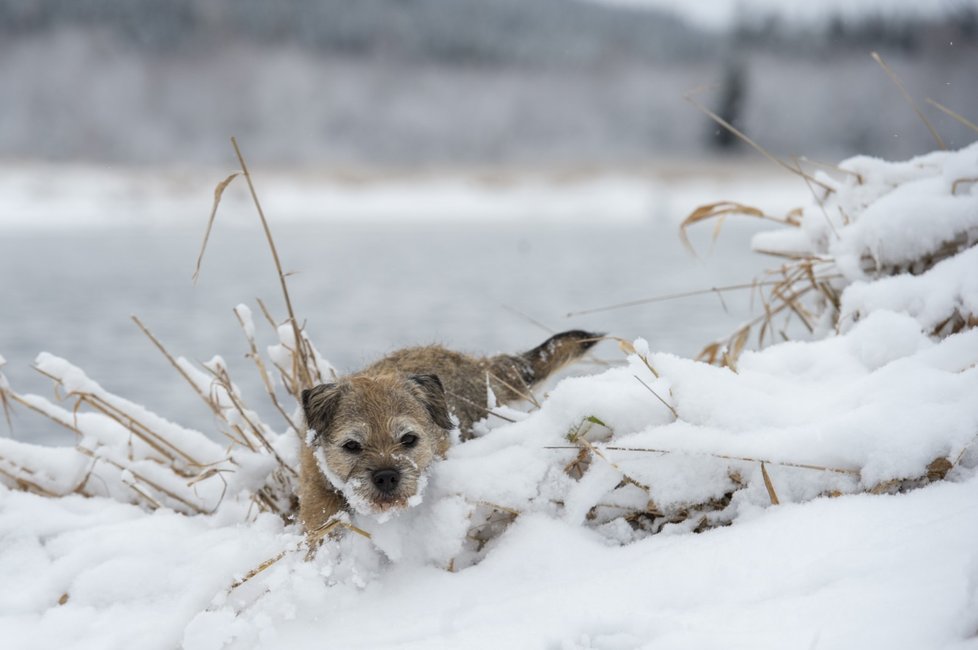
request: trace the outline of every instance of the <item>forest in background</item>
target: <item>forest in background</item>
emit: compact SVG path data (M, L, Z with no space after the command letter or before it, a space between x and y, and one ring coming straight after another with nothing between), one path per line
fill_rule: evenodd
M962 112L978 100L973 71L978 57L978 11L967 3L932 17L867 13L856 19L830 15L817 24L795 24L770 14L743 14L724 32L703 30L668 12L562 0L327 0L247 1L0 0L0 88L5 118L0 125L0 151L5 159L162 163L205 163L225 160L227 135L237 134L261 160L283 164L391 166L421 165L630 165L679 157L696 158L734 144L683 98L690 92L779 153L839 158L858 152L890 157L910 156L931 147L930 136L868 53L879 50L915 96L930 97ZM935 112L948 144L958 148L971 140L965 128Z

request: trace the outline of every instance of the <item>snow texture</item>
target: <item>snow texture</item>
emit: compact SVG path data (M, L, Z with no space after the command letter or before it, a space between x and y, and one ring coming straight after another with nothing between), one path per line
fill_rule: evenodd
M804 255L830 262L841 277L832 284L844 291L839 304L838 329L845 331L861 318L874 311L887 310L911 315L927 332L938 334L978 323L978 251L973 247L978 241L978 142L960 150L935 152L903 162L889 162L859 156L840 163L836 176L821 171L815 179L831 191L803 209L801 228L755 234L754 249L798 256Z

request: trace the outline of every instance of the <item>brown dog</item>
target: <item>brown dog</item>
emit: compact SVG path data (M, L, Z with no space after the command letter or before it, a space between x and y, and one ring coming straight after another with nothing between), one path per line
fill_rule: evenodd
M470 436L473 423L488 414L486 390L490 387L500 404L517 400L564 365L577 359L602 336L578 330L557 334L539 346L523 354L473 357L435 346L413 348L397 351L356 374L303 391L302 400L307 429L301 453L300 484L300 518L307 531L318 531L338 513L350 507L357 512L379 514L419 503L426 479L425 472L434 459L444 455L450 444L450 431L457 426L463 439Z

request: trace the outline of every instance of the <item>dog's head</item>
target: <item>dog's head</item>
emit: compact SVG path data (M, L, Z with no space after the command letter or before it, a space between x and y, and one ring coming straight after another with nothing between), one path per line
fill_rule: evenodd
M437 376L429 374L415 375L390 374L375 376L356 376L303 391L302 400L308 431L306 442L317 461L320 471L333 487L340 491L356 512L375 514L412 505L411 499L423 489L425 471L435 458L445 453L449 443L449 432L453 427L442 384Z

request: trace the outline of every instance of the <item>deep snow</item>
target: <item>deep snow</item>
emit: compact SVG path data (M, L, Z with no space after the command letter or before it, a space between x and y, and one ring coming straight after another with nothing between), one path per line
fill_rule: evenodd
M246 585L249 592L223 596L231 581L276 552L290 536L270 517L245 525L224 518L187 517L164 511L149 516L134 506L77 497L53 500L5 490L0 493L0 528L3 534L0 634L7 649L170 647L207 650L235 638L235 647L436 648L893 648L974 648L978 620L978 478L892 496L857 495L746 511L734 526L692 535L653 536L624 547L610 545L593 531L544 515L528 515L515 523L481 564L457 573L418 564L399 564L360 574L323 560L305 564L298 553ZM63 606L56 603L63 592L71 595Z

